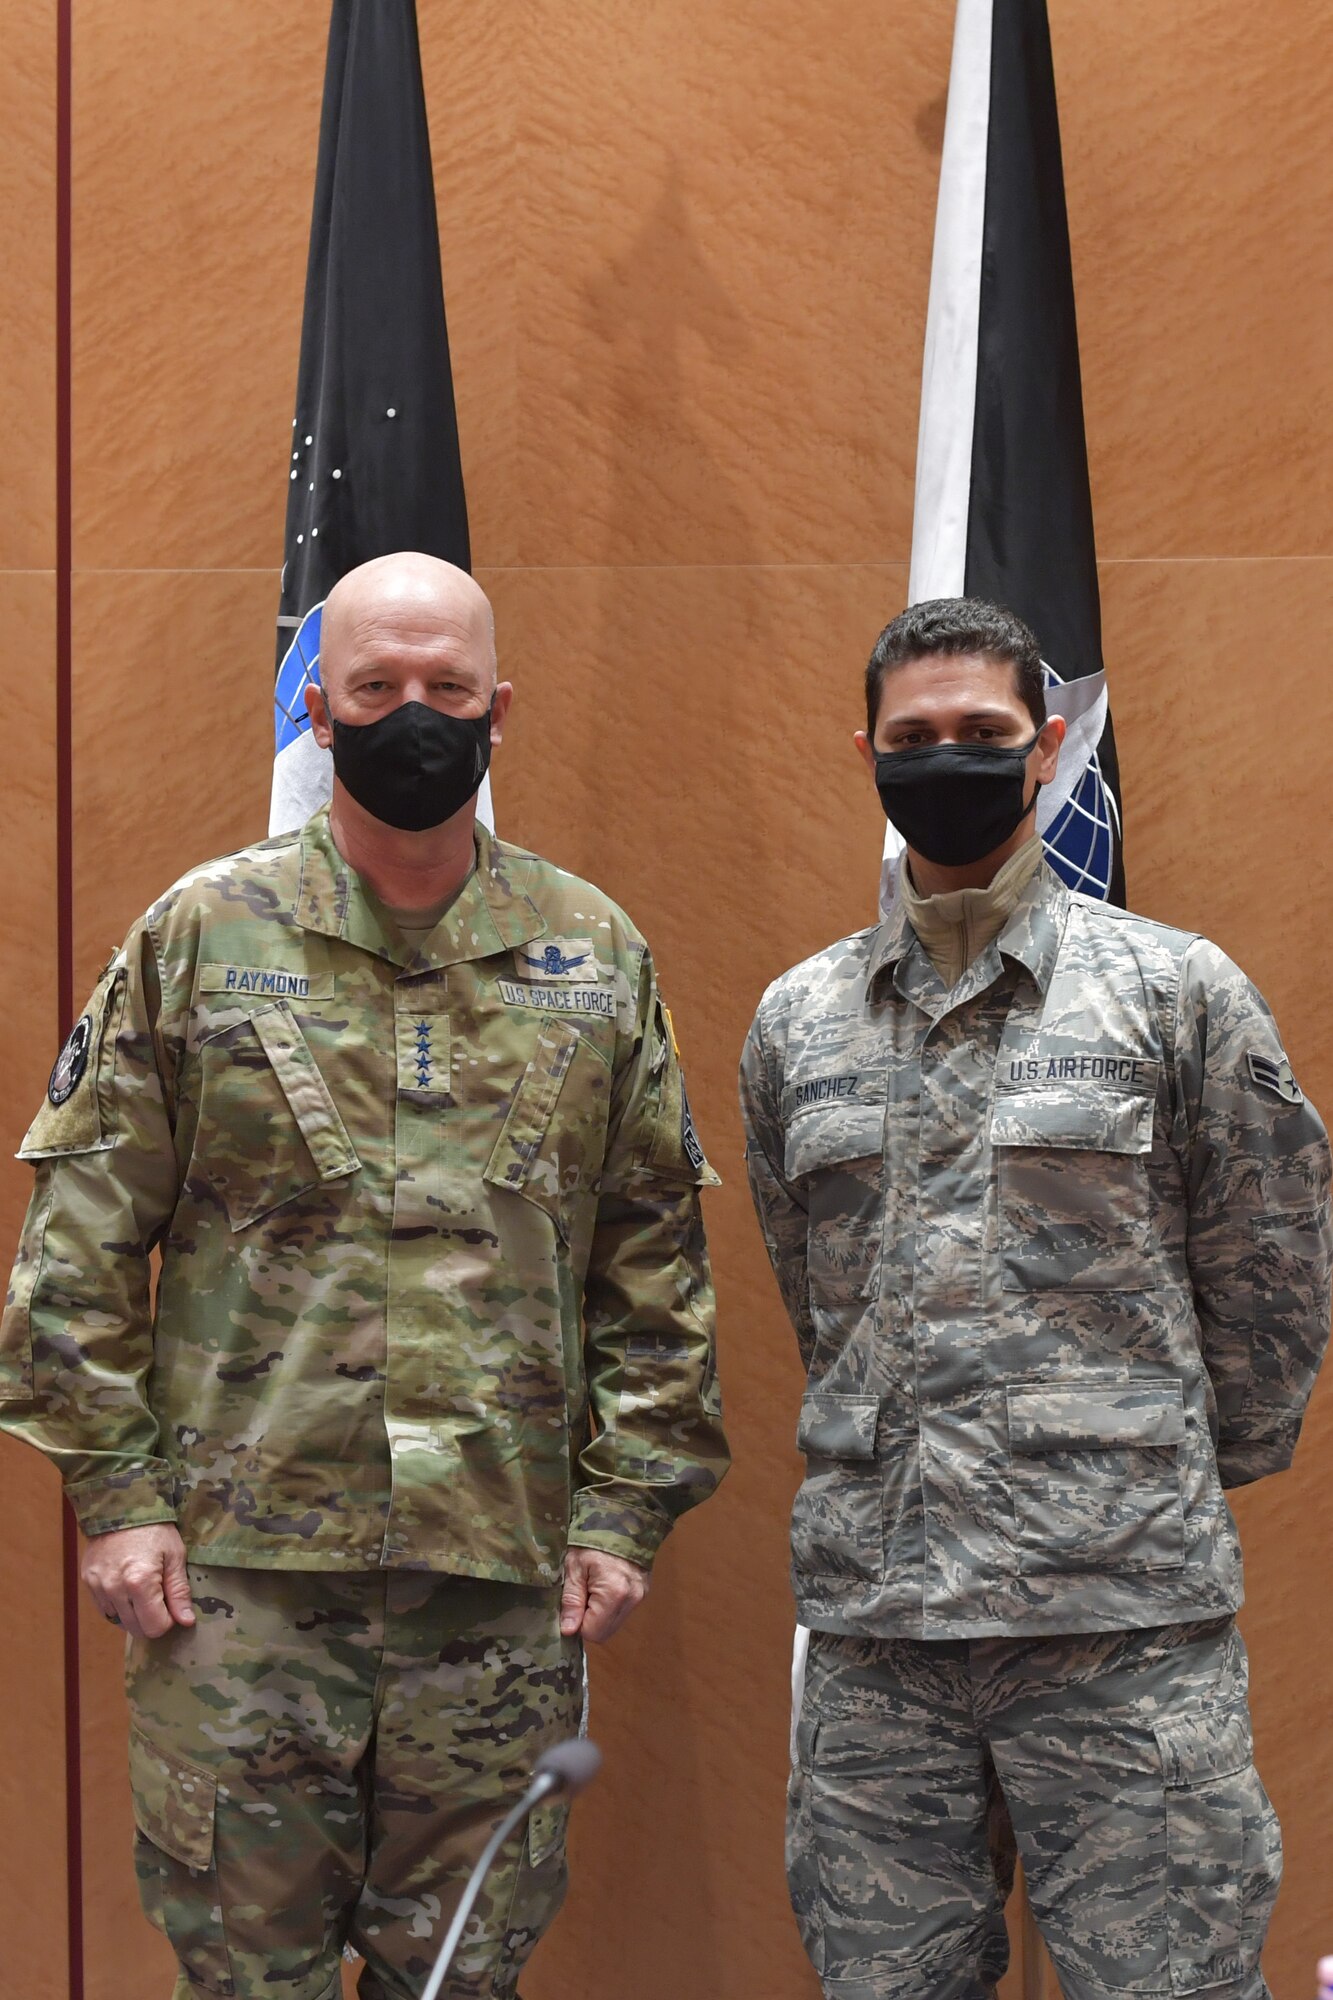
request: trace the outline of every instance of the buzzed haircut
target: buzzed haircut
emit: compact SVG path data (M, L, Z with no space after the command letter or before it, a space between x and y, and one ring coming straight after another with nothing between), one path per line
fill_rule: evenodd
M873 739L885 677L893 668L928 657L979 656L1013 667L1016 692L1029 711L1038 730L1047 720L1044 679L1038 642L1030 628L1012 611L985 600L964 597L927 600L909 606L884 628L876 642L865 672L867 732Z

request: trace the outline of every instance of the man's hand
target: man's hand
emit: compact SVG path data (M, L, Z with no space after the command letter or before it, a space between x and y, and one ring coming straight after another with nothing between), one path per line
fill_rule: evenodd
M561 1609L561 1633L565 1636L580 1635L585 1641L602 1642L611 1638L649 1591L649 1572L625 1559L589 1548L570 1547L566 1556Z
M86 1541L80 1573L100 1614L117 1623L132 1637L151 1639L165 1635L174 1624L188 1627L195 1624L183 1540L174 1524L155 1524L98 1535Z

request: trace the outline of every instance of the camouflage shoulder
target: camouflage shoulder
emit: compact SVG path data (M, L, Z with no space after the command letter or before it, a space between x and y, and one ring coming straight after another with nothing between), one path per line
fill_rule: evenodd
M1182 929L1072 890L1068 896L1071 911L1092 933L1101 929L1119 944L1132 951L1164 956L1179 964L1194 945L1208 942L1198 932Z
M234 910L237 900L258 899L257 914L275 914L275 899L284 896L293 903L299 888L302 830L298 828L245 846L196 866L177 879L149 908L141 922L159 936L183 923L189 926L214 907Z
M864 978L880 926L873 925L837 941L793 966L769 983L760 1001L756 1016L767 1023L790 1013L816 995L824 995L834 988Z
M493 852L516 888L524 893L547 921L549 931L558 935L595 935L602 946L619 956L632 955L641 958L648 947L642 932L618 904L593 884L533 852L493 837Z

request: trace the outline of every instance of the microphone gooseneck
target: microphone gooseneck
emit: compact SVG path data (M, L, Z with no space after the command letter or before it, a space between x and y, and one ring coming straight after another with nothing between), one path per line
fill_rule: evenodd
M478 1896L499 1850L539 1803L561 1792L572 1798L594 1778L602 1762L600 1750L589 1739L575 1739L552 1746L539 1757L527 1790L493 1832L471 1874L420 2000L436 2000Z

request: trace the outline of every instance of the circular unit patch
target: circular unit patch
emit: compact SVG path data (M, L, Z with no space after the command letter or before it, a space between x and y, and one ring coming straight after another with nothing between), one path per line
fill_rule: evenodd
M76 1023L58 1057L49 1079L48 1098L53 1106L59 1107L67 1101L85 1074L92 1034L92 1016L86 1014Z

